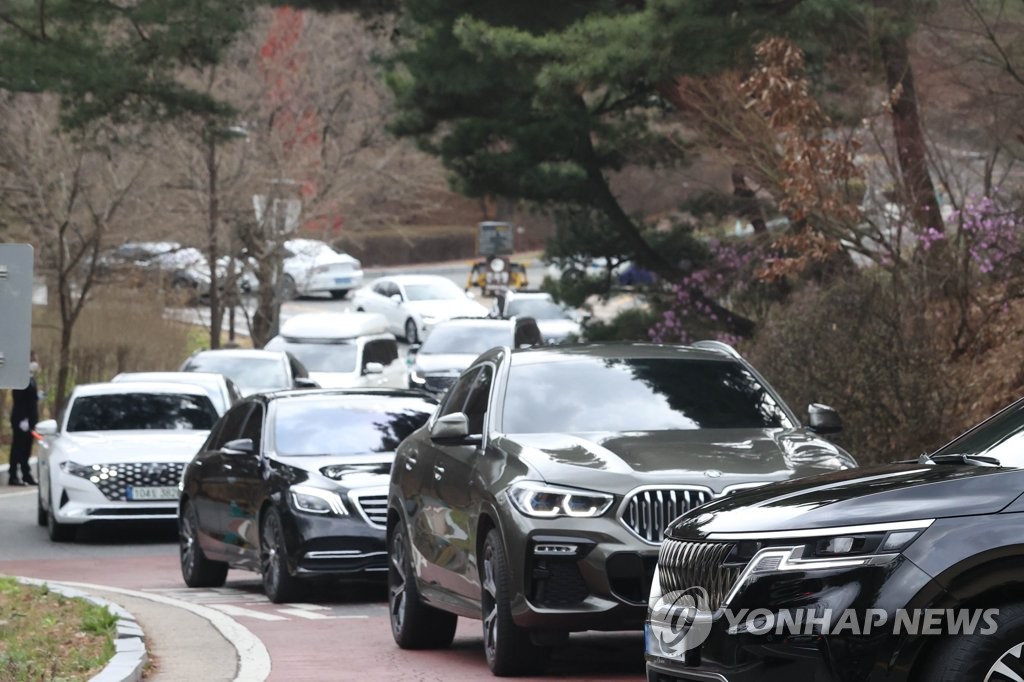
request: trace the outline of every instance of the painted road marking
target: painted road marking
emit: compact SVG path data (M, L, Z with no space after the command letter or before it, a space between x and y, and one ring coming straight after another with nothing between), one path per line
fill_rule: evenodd
M244 608L227 604L208 604L209 607L217 610L231 616L244 617L266 621L276 621L287 620L285 617Z

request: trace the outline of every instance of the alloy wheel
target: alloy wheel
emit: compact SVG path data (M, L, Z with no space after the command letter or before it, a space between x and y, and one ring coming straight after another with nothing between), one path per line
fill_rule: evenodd
M494 559L492 546L488 542L485 548L483 563L483 578L482 582L485 612L483 624L485 653L488 661L493 661L496 655L499 632L498 601L498 590L494 572Z
M984 682L1002 682L1012 680L1024 680L1024 642L1015 645L1002 654L990 668L984 678Z
M404 538L400 530L396 530L392 537L392 545L390 555L390 568L388 576L389 586L389 606L392 628L396 633L400 633L404 622L407 598L406 587L407 576L405 565L406 558Z

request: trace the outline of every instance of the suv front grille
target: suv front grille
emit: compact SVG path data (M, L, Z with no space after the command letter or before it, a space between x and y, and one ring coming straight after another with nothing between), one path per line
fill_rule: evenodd
M709 608L713 611L722 606L726 597L739 578L743 569L742 565L727 565L726 561L735 546L732 542L697 542L666 539L662 545L658 560L659 575L662 591L666 593L698 587L707 591L709 603Z
M126 491L128 486L137 487L157 487L178 486L185 464L178 462L146 462L142 463L112 463L91 465L73 473L94 483L109 501L127 501Z
M624 506L620 517L624 525L643 540L653 544L662 542L667 526L679 516L696 507L711 501L713 496L712 491L706 488L675 488L643 489L631 495Z
M387 522L387 494L360 495L356 499L362 513L371 524L382 528L386 528Z

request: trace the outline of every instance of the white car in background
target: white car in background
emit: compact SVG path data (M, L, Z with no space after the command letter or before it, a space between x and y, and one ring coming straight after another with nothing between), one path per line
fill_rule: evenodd
M93 521L175 521L182 470L202 445L219 416L204 387L172 383L122 382L79 385L72 391L60 423L49 419L35 425L45 444L39 455L38 524L47 527L51 540L58 542L73 540L78 527Z
M219 415L223 415L232 405L243 397L241 390L231 379L220 373L204 372L175 372L171 371L155 372L123 372L115 375L110 382L148 382L181 383L202 386L206 391Z
M323 388L352 388L375 387L409 388L408 368L400 357L396 337L387 330L387 321L382 315L362 312L343 313L306 313L295 315L284 322L279 333L265 345L264 350L285 351L296 357L306 368L310 378Z
M360 261L345 253L337 251L325 242L311 239L292 239L284 242L284 248L290 254L283 260L283 273L280 288L281 296L287 300L304 295L319 293L329 293L332 298L339 299L344 298L350 290L360 287L363 282L363 273Z
M405 338L408 343L416 343L422 340L436 323L457 317L487 317L489 312L484 306L470 298L465 291L448 279L437 275L394 275L380 278L353 294L352 306L355 310L382 314L386 318L390 331Z

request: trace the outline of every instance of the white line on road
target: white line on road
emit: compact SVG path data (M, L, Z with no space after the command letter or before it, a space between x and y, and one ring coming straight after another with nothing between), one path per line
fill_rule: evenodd
M288 620L282 616L264 613L227 604L210 604L209 607L217 610L229 615L234 616L244 617L267 621L273 621Z

